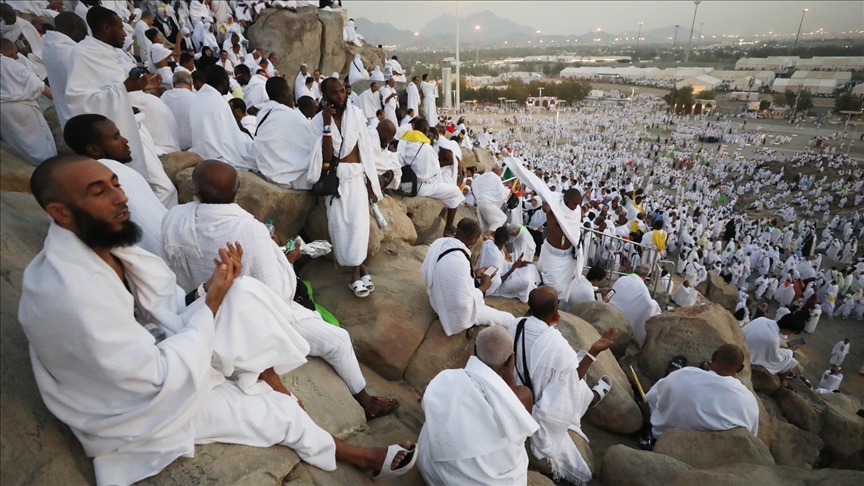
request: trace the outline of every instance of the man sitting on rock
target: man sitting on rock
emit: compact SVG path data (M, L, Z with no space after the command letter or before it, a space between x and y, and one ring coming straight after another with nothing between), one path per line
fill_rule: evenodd
M577 483L590 481L592 476L590 469L572 440L568 437L568 430L572 430L587 440L581 429L581 419L594 400L596 405L611 391L611 379L604 375L592 390L584 380L586 373L599 354L611 347L617 335L617 328L611 328L581 357L555 327L560 318L558 307L558 296L556 290L549 286L542 286L530 292L528 317L512 320L508 331L514 341L516 383L530 388L535 398L532 415L541 428L531 437L531 450L536 458L549 460L554 477Z
M484 234L488 231L493 231L505 224L507 220L507 216L501 209L510 195L510 191L504 184L501 178L503 170L500 166L496 166L492 170L474 178L472 182L472 188L477 204L477 216L481 226L481 230Z
M293 263L299 256L299 250L287 258L280 248L271 238L267 227L235 203L239 182L237 171L225 162L208 160L199 164L193 171L192 180L197 201L174 207L163 220L163 240L166 259L181 288L189 292L208 275L212 266L211 255L216 254L225 241L238 241L245 250L242 274L261 281L290 306L292 326L310 345L309 355L321 357L333 367L346 384L355 399L364 409L367 420L391 414L400 405L396 400L369 396L365 389L366 385L347 331L325 322L314 309L309 309L294 301L297 286L301 284L293 271Z
M689 280L684 280L681 286L674 293L671 298L675 303L682 307L690 307L696 304L698 293L690 284Z
M495 229L493 239L488 239L483 243L477 263L478 267L494 267L498 269L493 279L493 285L486 294L508 298L517 298L523 302L527 302L529 294L540 283L540 275L533 263L520 258L512 262L508 262L505 252L505 245L509 236L507 225Z
M841 366L831 366L831 368L823 373L818 387L815 391L820 394L835 393L839 391L840 382L841 384L843 377Z
M747 428L755 437L758 433L759 417L759 406L753 393L735 377L744 369L744 352L735 344L723 344L712 355L710 369L706 371L696 367L685 367L670 374L656 383L645 396L651 408L652 433L655 439L671 429L702 431L723 431L738 427Z
M516 384L514 377L514 363L513 342L505 328L489 326L477 335L475 356L470 357L464 369L445 370L438 374L428 385L422 401L426 420L418 440L418 467L426 483L431 486L442 486L468 484L508 486L527 483L528 459L524 441L540 428L532 417L533 397L529 389Z
M514 317L510 314L490 307L484 303L484 296L491 286L494 273L488 273L486 268L479 268L472 271L469 247L470 249L481 235L478 221L465 217L457 225L455 237L438 238L430 247L420 270L426 286L432 308L437 313L444 331L449 337L477 325L489 325L508 326ZM479 286L475 286L475 275L480 281Z
M644 345L646 337L645 323L650 317L662 313L656 301L652 299L648 289L644 282L650 271L650 266L643 264L639 264L634 268L634 273L620 278L615 282L612 288L615 292L608 303L617 308L628 318L633 330L633 337L640 346Z
M751 365L762 365L770 374L775 374L779 377L781 388L787 386L787 375L798 365L798 361L793 357L794 352L799 346L789 349L780 349L780 335L788 336L792 334L802 333L810 314L805 311L787 314L775 321L764 317L753 320L742 329L750 351Z
M335 439L313 422L277 376L303 365L309 346L288 321L289 306L257 279L241 277L242 247L220 248L214 272L196 291L187 295L176 285L174 275L160 258L135 246L142 230L130 220L127 199L115 175L103 164L80 155L50 158L35 170L29 183L34 197L52 219L43 249L25 270L18 318L29 340L34 375L44 401L53 414L70 427L93 459L97 485L129 484L157 474L180 456L192 457L195 445L219 442L265 447L280 444L293 448L304 461L327 471L335 470L337 458L384 476L403 473L411 468L411 452L394 445L388 449L356 447Z

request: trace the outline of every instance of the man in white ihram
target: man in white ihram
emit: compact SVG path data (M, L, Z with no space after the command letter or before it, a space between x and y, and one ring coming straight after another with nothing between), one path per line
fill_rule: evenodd
M472 182L472 190L477 202L477 215L483 233L496 230L506 223L507 217L501 208L511 193L503 183L501 177L503 170L500 166L495 166L492 170L474 178Z
M309 347L288 322L289 306L259 281L239 276L243 249L230 245L220 250L213 275L194 292L185 296L162 259L135 246L141 230L129 220L127 199L114 174L105 166L84 156L50 158L35 170L31 179L32 194L53 219L43 249L25 270L18 316L29 342L34 374L43 399L52 413L72 429L88 456L92 457L98 485L129 484L157 474L180 456L192 457L195 444L223 442L262 447L280 444L292 447L305 462L326 470L335 470L337 458L384 476L403 473L411 466L409 452L392 445L389 450L354 447L333 438L310 419L297 399L282 384L278 375L304 364Z
M65 92L71 64L72 53L75 46L87 36L87 25L81 17L71 12L62 12L55 17L54 21L56 30L46 32L44 37L45 45L43 52L43 59L50 84L53 88L52 93L60 127L64 127L66 122L72 117L65 99Z
M599 354L611 347L617 335L617 329L610 328L583 354L574 349L554 325L560 320L557 290L548 286L542 286L530 292L528 317L513 319L509 326L509 333L514 342L516 383L529 387L535 397L532 415L540 426L539 430L531 436L530 445L532 454L540 460L548 460L554 477L578 484L586 483L591 480L592 474L586 462L568 434L568 430L572 430L587 440L581 429L581 419L592 404L599 405L612 388L611 378L603 375L593 389L588 386L585 379L588 370Z
M621 311L628 319L633 329L633 337L640 346L644 345L647 335L644 323L651 317L661 313L661 309L655 300L651 298L650 293L644 281L650 272L650 266L643 264L638 264L634 270L633 274L621 277L614 283L612 288L615 292L609 301L609 304Z
M420 86L420 90L423 97L423 106L424 114L427 120L430 120L430 124L436 125L438 121L438 115L436 105L436 100L438 96L438 90L437 83L433 81L429 81L429 74L423 74Z
M479 225L474 219L464 218L457 225L454 237L437 238L430 246L420 270L429 296L431 305L437 314L445 333L449 336L459 333L476 325L488 325L507 326L514 316L488 306L484 302L484 296L492 284L492 275L486 273L487 268L471 269L470 249L481 235ZM481 278L479 288L474 285L475 273Z
M192 180L196 201L174 207L163 220L162 232L166 261L177 277L178 285L188 291L206 277L212 266L210 255L215 254L225 241L236 241L243 246L245 262L241 273L265 284L291 308L294 329L311 345L309 355L321 357L331 365L346 384L357 402L364 408L367 419L377 418L393 412L399 405L397 401L368 395L365 381L354 353L350 338L346 331L323 321L319 313L293 301L298 283L291 263L271 237L266 226L234 202L239 183L236 170L228 164L217 160L207 160L199 164L193 171ZM298 249L294 259L300 255Z
M380 90L386 119L390 120L394 125L398 126L399 122L396 113L396 111L399 105L398 94L395 88L395 80L391 77L386 80L384 85Z
M515 362L513 343L506 329L499 327L490 327L480 332L477 337L475 355L470 357L464 369L443 370L430 382L423 396L425 421L418 440L418 466L425 482L431 486L474 484L508 486L527 483L528 458L524 444L526 439L537 431L539 426L531 416L533 397L527 387L516 385L513 371Z
M781 388L786 386L788 374L800 364L794 357L794 352L800 345L790 349L780 348L780 335L788 336L792 334L799 334L803 331L809 316L809 312L800 312L794 313L787 313L777 321L762 317L753 320L742 329L749 348L751 365L761 365L770 373L778 376Z
M846 338L846 339L837 342L833 348L831 353L831 357L829 361L831 365L840 366L849 352L851 347L850 343L850 339Z

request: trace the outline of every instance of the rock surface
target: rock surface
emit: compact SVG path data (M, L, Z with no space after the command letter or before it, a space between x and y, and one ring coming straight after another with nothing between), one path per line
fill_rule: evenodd
M414 227L417 237L416 244L429 244L439 237L443 234L444 221L443 217L444 211L444 204L435 199L423 197L409 197L396 195L391 197L404 207L404 212L410 220Z
M5 143L0 142L0 190L12 192L30 192L29 181L35 167L26 162Z
M690 469L689 465L665 455L647 451L636 450L622 445L616 445L608 449L604 457L601 479L604 486L666 486L672 483L677 476Z
M747 463L770 466L776 464L768 448L745 428L736 428L720 432L707 432L684 430L672 430L665 433L657 440L653 452L674 458L696 469L711 469L739 463Z
M777 465L811 469L819 457L820 452L824 444L822 440L816 435L798 428L791 424L782 422L775 425L775 440L771 452Z
M483 173L489 171L499 163L493 154L487 149L476 147L472 149L475 157L475 166L477 169L478 173ZM466 160L466 167L468 166Z
M188 151L182 151L165 154L159 157L166 174L174 185L178 186L177 175L186 169L193 168L203 161L202 157L196 153ZM184 203L189 201L180 201Z
M712 271L708 271L708 277L697 289L702 293L704 297L708 299L712 302L720 305L731 313L734 313L737 302L738 290L732 285L725 282L719 275Z
M610 349L615 357L619 358L623 356L632 338L632 328L626 316L618 309L606 303L597 301L586 301L575 306L568 311L584 320L594 327L601 335L608 329L613 327L618 329L618 334L613 345Z

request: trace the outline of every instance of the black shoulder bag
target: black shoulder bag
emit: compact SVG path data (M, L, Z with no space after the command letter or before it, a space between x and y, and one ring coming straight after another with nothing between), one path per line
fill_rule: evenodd
M336 198L342 198L338 191L339 187L339 180L337 174L337 170L339 163L339 159L341 155L342 145L344 145L344 135L339 149L330 162L322 164L322 171L318 181L313 185L312 190L313 193L320 196L333 196Z
M411 197L416 197L419 190L419 185L416 173L412 167L413 164L419 154L420 150L418 149L411 161L411 163L402 167L401 179L399 187L394 192L400 195ZM447 253L445 251L442 255Z
M522 318L517 324L516 332L514 342L514 353L517 353L517 346L521 336L522 354L522 371L521 373L517 365L516 370L517 375L524 385L530 389L534 394L533 386L528 368L525 346L525 337L524 328L527 318Z

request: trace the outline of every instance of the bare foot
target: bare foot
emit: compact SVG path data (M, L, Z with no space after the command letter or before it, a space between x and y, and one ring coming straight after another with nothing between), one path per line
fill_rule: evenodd
M376 448L375 459L375 464L381 464L372 472L377 476L383 468L387 453L388 448ZM402 465L402 461L406 459L408 452L406 451L400 451L395 455L391 464L389 465L391 470L398 470ZM411 442L404 442L399 444L403 448L407 450L411 447Z

